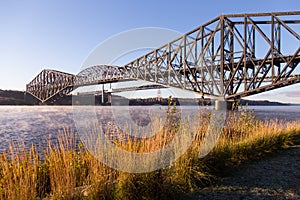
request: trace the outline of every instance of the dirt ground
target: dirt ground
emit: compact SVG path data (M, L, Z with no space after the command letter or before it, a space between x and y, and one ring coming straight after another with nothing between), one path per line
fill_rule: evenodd
M233 173L229 176L222 179L216 186L205 188L193 194L191 199L300 199L300 146L294 146L287 149L282 150L267 156L260 160L246 162Z

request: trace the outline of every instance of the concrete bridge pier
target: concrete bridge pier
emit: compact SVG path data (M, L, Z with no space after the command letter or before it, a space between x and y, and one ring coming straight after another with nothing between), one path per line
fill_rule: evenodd
M101 104L104 104L105 103L104 94L104 84L102 84L101 98Z
M224 100L215 100L215 102L214 109L218 111L225 110L231 110L232 108L232 102Z

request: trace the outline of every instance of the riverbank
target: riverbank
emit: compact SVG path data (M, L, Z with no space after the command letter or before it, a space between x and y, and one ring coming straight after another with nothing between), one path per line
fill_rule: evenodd
M24 91L10 90L0 90L0 105L71 105L76 102L72 101L72 95L64 95L58 96L46 102L42 103L32 95ZM143 105L148 106L160 104L158 105L168 105L168 98L164 98L166 99L156 97L145 99L128 99L114 95L114 105L118 105L125 102L125 106L132 106ZM299 105L297 104L292 104L276 102L272 102L265 100L256 100L258 101L240 99L239 103L240 105L257 106L288 106ZM205 106L213 104L212 100L208 98L200 99L177 99L175 98L173 99L179 106L181 102L184 105L203 105ZM108 103L110 96L107 94L104 95L104 99L105 103L102 104L102 98L100 95L92 95L95 99L95 105L112 105ZM91 98L87 96L83 96L83 98Z
M200 190L219 183L222 178L224 186L220 185L216 190L232 186L238 178L231 180L225 178L234 173L239 177L238 169L242 169L254 160L267 159L266 155L291 146L300 144L300 121L286 122L275 120L262 122L256 120L251 111L242 110L229 116L218 141L210 153L205 158L198 158L210 121L210 113L202 113L193 121L188 126L184 125L179 126L171 119L178 120L178 118L171 118L170 124L161 129L155 126L153 130L162 130L149 140L134 140L130 139L119 141L115 138L112 142L119 147L134 153L149 152L165 146L175 134L186 134L195 133L195 140L187 151L173 163L167 167L147 173L133 174L115 170L101 163L81 144L77 145L75 141L77 136L67 130L60 133L56 144L50 141L45 148L43 158L34 148L28 149L22 149L22 144L12 144L9 150L0 156L0 198L5 199L35 199L39 198L58 199L97 199L101 198L110 199L172 199L193 198L201 195L208 189ZM123 157L122 162L130 162L129 158ZM235 192L240 188L234 188ZM176 113L174 109L171 113ZM270 168L265 170L275 170ZM149 164L153 163L150 159Z
M72 96L68 95L64 95L64 97L62 98L53 99L53 100L48 102L44 104L42 103L36 98L30 94L24 91L10 90L1 90L0 88L0 105L72 105Z

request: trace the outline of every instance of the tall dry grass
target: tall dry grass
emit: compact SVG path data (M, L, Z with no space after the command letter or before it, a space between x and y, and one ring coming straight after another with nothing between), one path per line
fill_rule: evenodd
M7 153L3 153L0 158L0 171L1 171L0 175L1 199L35 199L37 195L36 190L37 186L38 164L38 156L33 147L28 151L26 149L22 149L22 150L18 148L18 152L14 151L19 145L14 144L10 144L10 149Z
M187 197L189 193L213 182L216 177L225 175L227 169L241 164L244 160L256 159L267 153L296 144L300 144L300 121L286 122L275 120L264 122L256 120L253 114L246 110L230 113L220 138L212 151L205 157L200 159L199 154L210 120L210 112L200 113L198 117L192 120L187 124L178 126L180 118L170 118L168 125L162 128L154 127L161 132L148 139L140 140L131 137L122 141L114 140L115 144L128 151L135 152L150 152L166 146L176 134L186 134L195 133L195 139L189 149L173 163L164 168L147 173L132 174L115 170L101 163L81 144L76 145L76 136L67 130L59 133L58 142L54 144L49 142L47 150L45 150L43 158L38 154L33 146L28 151L20 145L11 144L9 151L1 154L0 161L0 193L1 199L41 199L45 198L56 199L178 199ZM176 110L168 110L172 115L176 115ZM158 118L156 123L152 123L156 126L160 126ZM127 158L123 158L125 163Z

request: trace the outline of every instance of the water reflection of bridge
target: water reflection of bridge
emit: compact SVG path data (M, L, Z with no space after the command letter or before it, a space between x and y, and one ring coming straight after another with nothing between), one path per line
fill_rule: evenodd
M69 93L76 87L87 85L103 84L124 81L140 80L149 82L150 87L166 87L177 88L198 93L224 97L228 99L234 99L271 90L300 82L300 70L299 66L300 56L300 12L281 12L275 13L240 14L222 15L212 20L155 50L144 55L123 66L114 66L102 65L92 66L83 70L77 75L70 74L53 70L44 70L33 79L26 87L27 92L38 98L41 102L45 102L60 95ZM118 92L113 90L109 92Z

